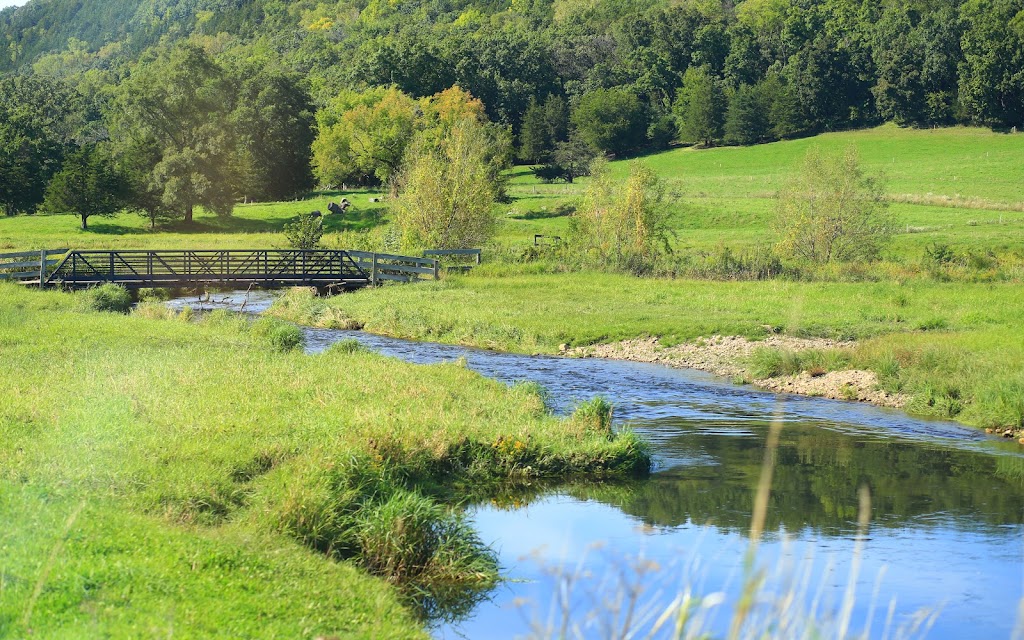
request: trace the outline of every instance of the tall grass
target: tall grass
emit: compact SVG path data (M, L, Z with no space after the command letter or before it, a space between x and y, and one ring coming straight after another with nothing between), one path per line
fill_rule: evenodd
M444 608L493 583L497 575L494 557L453 505L465 496L470 485L479 496L508 478L612 477L646 474L650 461L643 443L631 432L616 433L584 417L557 418L547 413L537 389L507 387L454 364L412 366L364 350L340 347L310 356L297 349L301 332L291 324L269 318L255 322L218 310L186 322L145 305L128 315L88 311L88 293L37 292L5 284L0 287L0 385L6 390L0 408L0 501L7 523L0 566L4 586L0 620L15 637L29 632L19 613L32 596L38 562L49 553L34 540L83 500L87 506L76 523L89 532L60 551L62 561L33 603L32 630L42 635L73 634L99 610L94 630L118 635L122 619L142 628L155 628L175 609L186 618L171 616L179 633L261 635L259 620L271 613L309 635L346 631L373 637L415 636L417 625L403 612L378 621L372 610L395 611L397 594L375 587L370 573ZM146 595L140 608L117 594L152 584L173 585ZM209 568L181 548L192 545L219 549ZM278 587L290 608L258 600ZM215 584L225 602L201 614ZM336 592L327 596L315 581L338 582ZM333 614L350 598L354 617ZM362 574L336 569L341 562L361 567ZM143 555L128 562L120 559L135 546ZM327 601L309 608L306 592Z

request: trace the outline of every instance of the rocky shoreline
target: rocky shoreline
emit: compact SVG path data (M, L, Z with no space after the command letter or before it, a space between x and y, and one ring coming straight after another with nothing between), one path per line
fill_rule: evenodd
M760 347L778 348L791 351L841 349L851 348L855 343L824 339L807 339L784 336L771 336L761 341L752 341L739 336L717 336L672 346L662 345L657 337L634 339L610 344L573 348L563 345L562 354L572 357L593 357L662 364L673 367L696 369L740 381L771 391L870 403L875 405L896 408L904 408L910 398L901 394L891 394L879 388L877 377L873 372L862 370L847 370L817 373L804 371L798 374L759 379L752 378L748 363L755 350Z

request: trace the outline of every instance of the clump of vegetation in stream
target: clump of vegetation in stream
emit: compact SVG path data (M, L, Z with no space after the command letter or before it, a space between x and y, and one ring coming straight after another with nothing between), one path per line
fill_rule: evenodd
M114 284L104 284L87 290L86 294L89 308L98 311L124 313L130 310L133 302L131 294L127 289L122 286Z
M38 560L48 554L33 541L45 530L90 531L96 546L69 545L60 570L49 577L44 595L35 605L39 634L56 633L79 618L83 596L78 572L91 573L98 584L89 601L146 625L150 611L174 605L182 616L196 617L211 597L238 603L271 587L253 583L247 566L271 585L337 579L336 562L349 561L413 594L438 614L496 581L495 558L453 504L473 485L481 492L507 478L619 477L645 474L651 465L645 446L633 432L616 433L579 415L563 419L549 415L541 392L527 384L510 388L455 363L425 366L407 364L344 344L311 356L294 347L295 326L274 318L255 321L217 310L190 322L177 321L181 314L157 314L148 305L130 316L85 312L70 293L28 291L4 284L0 293L0 336L5 364L0 379L11 400L0 406L0 501L24 492L53 492L53 500L14 510L4 544ZM417 636L405 614L350 618L322 613L343 606L365 612L394 596L374 592L366 577L347 572L333 595L305 586L325 599L307 630L312 634L359 630L373 636ZM237 560L191 563L193 571L173 578L179 590L158 597L156 609L130 608L113 593L137 587L135 575L150 576L152 565L177 563L179 539L191 546L214 545ZM32 595L32 565L6 558L0 567L7 578L0 619L17 620ZM218 608L218 624L254 631L260 604ZM110 567L103 557L138 536L146 538L145 554ZM65 361L90 374L69 385L46 384L67 374ZM307 612L301 589L284 590L295 611ZM68 517L79 501L88 505L76 519ZM282 567L279 552L300 560ZM85 338L68 342L54 338L70 334ZM103 624L115 625L118 616L105 616ZM300 555L290 544L307 549L311 556Z

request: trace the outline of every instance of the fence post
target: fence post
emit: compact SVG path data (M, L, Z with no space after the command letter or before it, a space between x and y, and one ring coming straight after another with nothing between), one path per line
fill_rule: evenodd
M482 252L483 251L478 251L476 254L476 264L479 265L481 264Z
M376 252L371 253L371 285L376 286L377 282L378 258Z
M47 254L47 250L40 250L40 255L39 285L40 289L44 288Z
M433 260L433 279L438 281L439 277L439 261L436 259Z

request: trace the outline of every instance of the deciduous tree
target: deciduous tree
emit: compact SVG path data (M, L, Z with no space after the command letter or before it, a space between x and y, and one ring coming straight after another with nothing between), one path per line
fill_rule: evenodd
M192 221L194 208L200 205L221 215L230 215L234 205L236 176L231 171L235 140L229 117L233 100L222 69L201 47L183 42L150 63L137 65L134 74L120 86L116 108L116 130L127 150L154 144L158 150L155 164L148 169L149 187L159 193L163 205L178 212L188 224Z
M603 152L617 154L623 154L641 147L646 143L647 120L644 106L636 95L624 88L619 87L611 89L598 89L585 94L579 100L571 116L571 122L580 138L591 146Z

